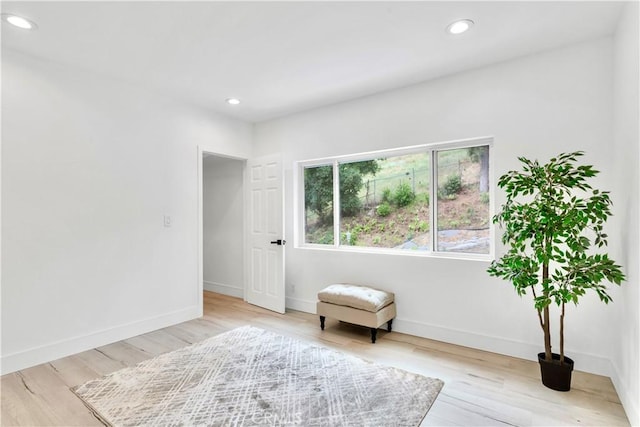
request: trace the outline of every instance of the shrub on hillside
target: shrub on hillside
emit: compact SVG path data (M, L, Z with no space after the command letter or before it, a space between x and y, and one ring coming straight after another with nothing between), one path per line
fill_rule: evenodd
M395 191L393 196L395 204L399 207L404 207L410 205L414 201L416 196L411 187L407 182L403 182L398 185Z
M382 192L382 197L381 199L382 203L386 203L388 204L392 203L392 193L391 189L387 187L388 188L384 188Z
M445 196L452 196L459 193L462 189L462 182L460 174L455 174L447 177L442 187L443 192Z
M384 217L388 216L391 212L391 208L389 204L385 202L381 204L377 207L376 212L380 217Z

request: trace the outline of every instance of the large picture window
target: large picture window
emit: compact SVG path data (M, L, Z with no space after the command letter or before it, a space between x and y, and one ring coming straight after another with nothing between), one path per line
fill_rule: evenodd
M355 155L310 162L300 162L304 204L300 232L304 237L296 241L312 246L362 248L429 253L491 254L490 201L490 138L479 140L429 145L377 152L371 155Z

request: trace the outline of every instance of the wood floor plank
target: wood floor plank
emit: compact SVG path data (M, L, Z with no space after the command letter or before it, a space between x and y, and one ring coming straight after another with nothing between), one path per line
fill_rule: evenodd
M4 426L23 425L45 425L50 422L51 416L42 406L39 399L26 383L21 372L16 372L2 376L2 389L0 417L0 425Z
M441 378L445 381L445 386L421 426L498 426L502 425L525 426L551 425L628 426L628 422L610 378L574 371L572 390L566 393L551 391L540 384L538 363L394 332L380 331L375 345L370 344L370 333L368 329L327 319L325 330L321 332L317 316L295 311L279 314L249 304L237 298L205 292L203 317L10 374L0 377L0 426L101 426L100 422L70 390L70 388L150 358L203 340L240 326L250 325L284 335L309 341L378 363L393 366L423 375Z
M58 375L67 386L70 387L86 382L102 375L104 375L96 370L90 368L87 364L83 363L81 359L76 356L70 356L50 362L49 365Z
M87 351L71 356L71 357L79 361L77 362L85 365L99 374L98 376L102 376L123 368L127 366L127 365L124 361L116 359L106 354L98 349L95 349Z
M20 371L17 375L23 385L22 398L23 406L20 407L20 412L14 412L14 418L20 425L41 425L45 426L54 425L83 426L102 425L76 396L71 391L68 386L51 364L44 364ZM3 393L3 413L4 411L4 400L7 396ZM69 414L74 414L70 418ZM26 424L21 421L26 420ZM3 383L3 391L5 391Z

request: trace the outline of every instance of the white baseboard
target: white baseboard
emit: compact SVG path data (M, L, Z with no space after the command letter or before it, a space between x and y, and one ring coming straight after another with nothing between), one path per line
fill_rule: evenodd
M411 335L492 352L534 361L537 361L537 354L541 351L539 346L498 337L474 333L402 318L396 318L392 324L395 331ZM589 354L572 352L571 356L577 364L576 369L582 371L612 377L613 371L611 361L606 358ZM296 298L286 297L286 307L312 314L316 312L316 302Z
M290 308L290 309L304 312L314 314L316 313L316 301L310 301L302 299L290 297L285 297L285 304L286 308Z
M468 332L406 319L399 318L394 320L394 330L400 332L445 342L529 360L537 361L537 354L541 351L538 345L487 335ZM610 359L590 354L571 352L571 357L576 363L576 370L611 377L613 369Z
M620 373L616 365L612 364L613 370L613 374L610 376L613 383L631 426L640 426L640 409L638 405L640 400L639 396L631 396L631 391L628 382L631 381L638 381L638 378L627 378L625 382L623 377Z
M203 306L192 306L187 308L118 326L94 332L90 334L66 339L6 355L2 355L0 364L2 375L78 353L115 342L190 320L201 317L203 313Z
M207 281L203 281L203 286L204 290L218 293L229 296L240 298L244 298L244 289L241 287L215 282Z

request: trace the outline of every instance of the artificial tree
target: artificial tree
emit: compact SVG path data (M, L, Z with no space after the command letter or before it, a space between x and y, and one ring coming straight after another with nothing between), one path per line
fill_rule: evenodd
M490 275L510 281L520 296L531 292L541 328L544 334L544 359L548 362L554 362L551 343L550 316L549 307L552 302L561 307L559 323L559 338L560 352L557 363L565 364L564 334L565 304L570 303L578 304L579 298L592 289L605 304L612 300L605 285L609 282L619 285L625 278L620 267L605 253L594 253L607 244L607 235L603 230L603 225L611 214L609 192L593 189L587 180L600 173L590 165L577 165L577 159L585 153L579 151L559 155L543 165L522 157L518 158L522 165L522 171L510 171L499 178L498 187L506 192L506 201L492 220L503 228L502 242L509 248L500 259L493 262L488 270Z

